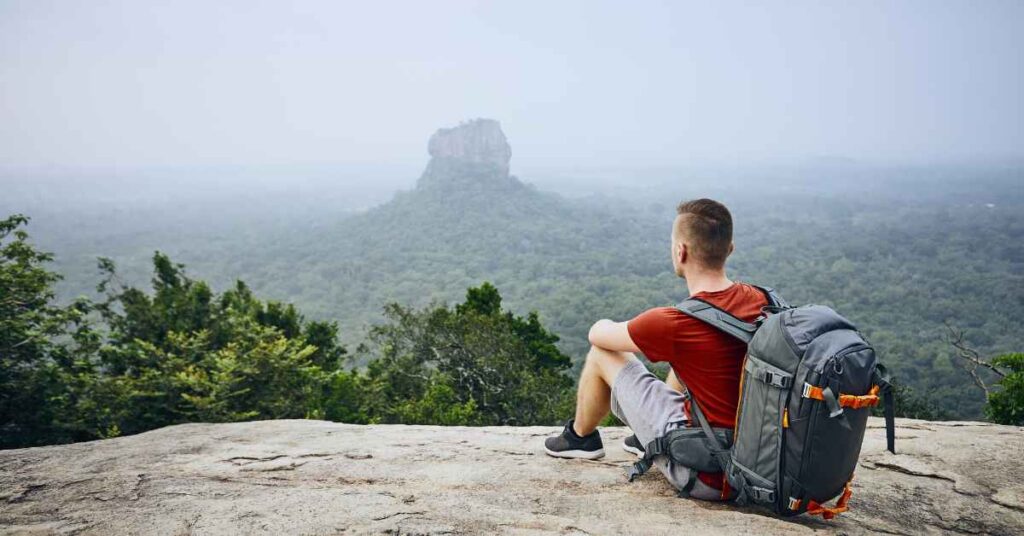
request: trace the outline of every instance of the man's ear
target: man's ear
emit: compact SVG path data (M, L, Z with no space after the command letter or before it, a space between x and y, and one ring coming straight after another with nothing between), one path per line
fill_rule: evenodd
M734 244L732 243L730 243L729 247L729 251L727 256L732 254L731 253L733 252L734 248Z
M680 264L684 264L688 256L688 252L686 244L683 242L679 242L679 260Z

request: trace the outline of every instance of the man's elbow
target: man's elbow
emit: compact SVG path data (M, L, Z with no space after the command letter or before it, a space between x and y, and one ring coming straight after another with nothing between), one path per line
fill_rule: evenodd
M601 319L594 323L591 327L588 334L588 339L591 345L597 346L601 347L601 333L603 325L612 321L608 319Z

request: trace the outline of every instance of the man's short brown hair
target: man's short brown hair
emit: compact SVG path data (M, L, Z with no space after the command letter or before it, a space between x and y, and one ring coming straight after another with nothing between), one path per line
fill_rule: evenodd
M730 212L722 203L709 199L703 198L682 202L677 206L677 213L681 216L675 229L678 237L686 239L691 253L700 264L713 269L722 269L730 252L732 241L732 220Z

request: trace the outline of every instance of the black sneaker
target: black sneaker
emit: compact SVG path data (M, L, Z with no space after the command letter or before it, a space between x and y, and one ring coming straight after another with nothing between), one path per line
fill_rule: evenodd
M604 456L603 444L598 429L584 437L578 436L573 429L573 420L569 420L565 427L560 435L547 438L544 445L546 453L551 456L565 458L599 459Z
M622 445L622 449L639 457L643 457L645 450L635 434L624 439Z

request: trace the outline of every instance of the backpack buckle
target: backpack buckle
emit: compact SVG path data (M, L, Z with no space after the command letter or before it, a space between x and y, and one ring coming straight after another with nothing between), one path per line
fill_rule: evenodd
M754 486L750 486L751 494L756 502L765 503L773 503L775 500L775 494L774 490Z
M779 388L784 389L788 388L790 383L791 378L787 375L783 375L766 369L762 375L762 380L766 383Z
M650 463L645 459L638 461L628 468L626 472L626 475L630 483L647 472L650 467Z

